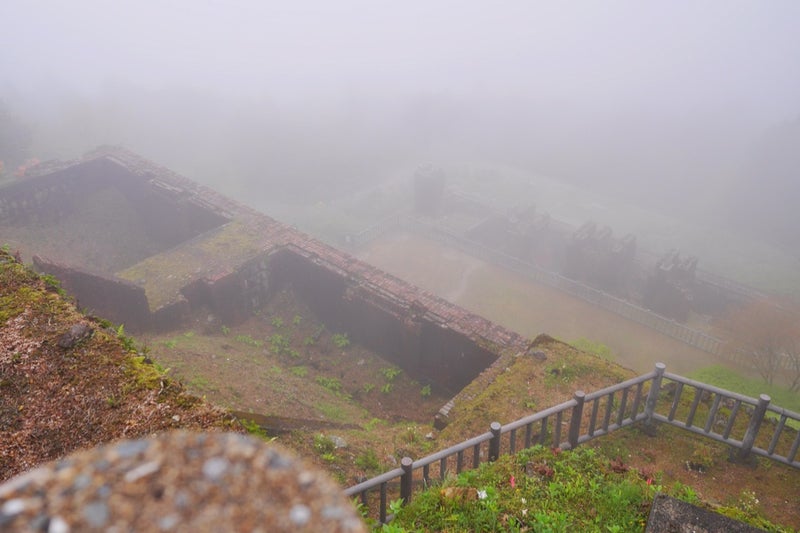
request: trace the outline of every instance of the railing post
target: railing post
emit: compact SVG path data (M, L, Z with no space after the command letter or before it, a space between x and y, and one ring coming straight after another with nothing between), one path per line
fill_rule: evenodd
M742 441L742 444L738 454L738 458L741 462L747 459L753 446L768 406L771 400L769 396L762 393L759 397L759 401L755 408L750 420L748 428Z
M572 410L568 439L571 449L577 448L580 431L583 409L585 399L585 393L579 390L574 393L573 399L577 402L576 403Z
M666 367L664 363L658 362L655 366L655 375L652 380L650 392L649 390L645 406L644 432L652 436L655 435L655 425L652 418L654 413L661 387L663 377Z
M413 477L413 460L409 457L403 457L401 460L401 467L403 471L400 483L400 495L403 501L403 504L408 504L411 500Z
M494 462L499 458L500 450L501 426L499 422L492 422L490 426L490 430L492 434L492 438L489 444L489 462Z

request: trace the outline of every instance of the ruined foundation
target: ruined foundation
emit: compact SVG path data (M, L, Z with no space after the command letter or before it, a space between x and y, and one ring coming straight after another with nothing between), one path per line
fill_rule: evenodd
M525 349L525 340L516 334L385 273L296 230L120 148L101 148L76 161L53 164L0 189L0 240L30 256L38 270L58 277L81 307L138 332L179 328L193 311L207 309L228 325L243 321L281 289L291 289L326 323L349 333L354 340L381 354L416 378L425 378L445 390L456 393L505 352L515 353Z

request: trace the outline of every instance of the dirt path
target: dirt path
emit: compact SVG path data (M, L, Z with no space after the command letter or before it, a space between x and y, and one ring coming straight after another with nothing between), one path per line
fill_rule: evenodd
M521 276L482 261L454 249L443 247L436 242L412 235L402 234L381 239L370 244L359 257L393 274L529 337L544 333L569 341L583 337L608 345L616 355L617 362L638 372L651 371L655 362L662 361L668 365L669 371L683 373L706 365L726 362L721 359L552 288L531 282Z

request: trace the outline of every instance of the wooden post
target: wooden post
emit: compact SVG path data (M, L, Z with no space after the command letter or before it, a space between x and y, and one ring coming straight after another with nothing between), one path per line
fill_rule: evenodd
M568 436L568 441L572 450L577 447L580 434L580 429L582 418L583 408L585 400L585 393L579 390L575 392L573 397L576 403L572 410L570 425Z
M401 489L400 494L404 505L409 503L411 499L413 479L413 460L409 457L403 457L401 460L401 466L403 473L401 477L400 488Z
M762 393L759 397L759 401L755 408L750 420L748 428L742 441L742 444L737 458L742 461L747 459L753 446L768 406L771 400L769 396Z
M493 436L489 444L489 461L492 462L496 461L499 457L500 453L500 448L501 426L499 422L492 422L490 426L490 430Z
M645 432L651 436L655 434L655 425L652 418L653 416L660 391L664 372L666 368L665 364L658 362L655 366L655 375L652 380L650 392L649 391L645 405Z

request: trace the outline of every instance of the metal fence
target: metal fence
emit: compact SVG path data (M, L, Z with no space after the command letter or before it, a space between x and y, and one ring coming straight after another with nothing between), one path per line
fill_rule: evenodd
M757 455L800 469L800 414L770 404L770 397L763 395L756 399L666 372L664 363L657 363L654 371L592 393L576 392L572 399L545 410L504 425L494 421L487 432L418 460L405 457L401 460L400 467L346 489L345 495L357 498L383 523L392 518L387 514L388 502L399 497L406 503L411 500L415 486L427 487L467 468L477 468L481 462L497 460L501 453L511 453L538 444L549 445L555 448L570 449L595 438L636 423L643 423L654 427L656 423L668 424L731 446L733 458L741 460Z

